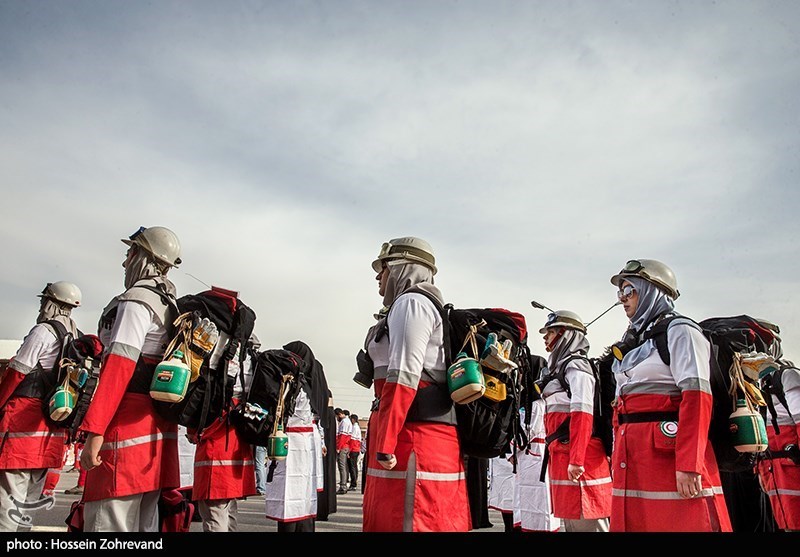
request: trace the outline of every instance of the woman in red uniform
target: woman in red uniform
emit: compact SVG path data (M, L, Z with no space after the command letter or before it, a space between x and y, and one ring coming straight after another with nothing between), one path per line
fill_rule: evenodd
M88 471L84 493L84 530L92 532L158 532L157 506L161 490L180 487L177 436L177 424L168 422L157 414L148 389L156 366L162 359L169 342L168 328L176 318L175 287L166 276L170 268L181 263L178 237L171 230L161 227L142 228L124 241L129 247L123 266L125 270L125 292L115 297L104 310L100 321L98 335L106 348L98 386L82 425L82 430L88 433L80 463Z
M674 301L679 295L675 275L669 267L656 260L630 260L622 270L611 278L631 325L626 338L637 338L623 358L613 363L617 387L612 465L613 490L610 528L612 532L635 531L731 531L731 525L722 490L718 466L708 435L712 406L712 394L710 388L710 344L698 327L690 320L678 318L670 322L668 331L669 365L663 362L652 338L641 342L643 333L663 319L674 315Z
M32 503L40 499L49 468L58 469L62 467L66 438L66 431L53 426L46 421L43 400L57 380L57 371L54 367L60 355L61 345L54 321L74 336L78 336L78 329L70 316L72 309L81 304L81 293L76 285L66 282L47 283L41 295L40 309L36 324L25 337L17 353L0 375L0 502L0 531L28 531L32 525L35 509L24 503Z
M371 330L366 349L374 364L374 384L377 406L370 419L366 483L363 507L363 531L438 531L467 532L471 527L465 472L455 425L455 413L447 390L442 318L430 295L443 304L441 292L432 282L436 271L435 260L430 244L418 238L405 236L385 243L373 265L384 305L389 308L385 320Z
M563 520L565 532L608 532L611 509L611 478L609 462L602 441L592 436L595 392L598 387L588 358L589 343L586 337L586 328L579 316L572 311L560 310L550 314L544 326L539 332L544 335L545 347L549 353L548 374L541 380L542 396L546 405L545 424L547 433L549 457L547 469L554 515ZM565 382L561 383L556 377L562 377Z

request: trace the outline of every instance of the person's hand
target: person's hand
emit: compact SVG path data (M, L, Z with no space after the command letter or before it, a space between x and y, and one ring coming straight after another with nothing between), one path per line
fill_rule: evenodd
M582 466L569 464L567 469L569 479L574 482L577 483L583 474L586 469Z
M698 473L690 472L676 471L676 477L677 489L680 495L685 498L691 498L700 495L702 488L701 475Z
M102 463L102 459L99 455L100 449L104 441L104 437L93 433L89 433L85 442L83 450L81 451L80 462L82 469L89 471Z
M323 446L322 449L322 455L325 456L327 455L327 447Z
M382 453L377 453L376 458L378 462L384 469L388 470L392 470L396 466L397 462L396 456L394 454Z
M192 444L194 445L198 443L198 437L196 432L191 431L187 431L185 435L186 439Z

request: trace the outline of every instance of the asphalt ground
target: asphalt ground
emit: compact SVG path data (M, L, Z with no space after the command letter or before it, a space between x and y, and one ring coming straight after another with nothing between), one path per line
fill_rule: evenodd
M81 495L70 495L63 492L75 486L78 478L78 472L65 472L61 475L54 494L54 506L49 509L40 509L35 516L35 525L32 532L67 532L67 527L64 521L73 502L79 499ZM361 533L362 520L362 495L359 489L337 496L337 511L329 515L328 520L315 522L315 532ZM265 518L264 496L252 496L238 502L238 532L277 532L277 522ZM504 532L501 513L490 508L489 512L492 528L476 529L472 532ZM192 522L190 532L202 532L202 523Z

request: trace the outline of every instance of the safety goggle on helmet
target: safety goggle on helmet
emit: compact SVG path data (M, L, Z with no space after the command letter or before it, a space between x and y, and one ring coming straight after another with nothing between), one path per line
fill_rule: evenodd
M677 285L677 281L674 273L670 267L659 261L651 259L634 259L628 261L622 269L615 275L611 277L610 282L618 288L621 288L621 283L625 278L634 276L642 278L654 284L669 295L674 300L678 298L680 294Z
M384 263L396 259L401 259L421 263L430 268L435 276L437 269L435 263L435 257L431 245L426 241L416 237L404 237L400 238L396 238L382 244L378 257L372 263L373 270L377 273L381 272Z
M540 334L545 334L548 329L560 327L577 330L585 334L586 332L586 328L581 318L576 313L565 310L557 310L557 311L549 313L545 324L539 331Z

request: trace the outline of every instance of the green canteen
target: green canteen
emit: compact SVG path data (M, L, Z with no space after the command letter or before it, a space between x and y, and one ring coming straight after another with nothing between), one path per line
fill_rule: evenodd
M163 361L156 366L150 386L150 396L155 400L167 402L179 402L184 398L190 381L191 373L190 369L183 360L183 353L177 349L169 360Z
M481 365L476 359L466 357L465 353L460 353L456 362L451 365L447 373L447 383L451 398L455 402L459 404L466 404L483 396L486 389L484 378Z
M50 398L48 405L48 409L50 418L55 421L61 421L65 419L71 414L74 407L75 401L73 394L63 387L59 387Z
M289 448L289 440L287 435L283 431L282 426L278 426L278 429L276 433L268 438L267 455L272 460L285 460L288 454Z
M757 452L761 452L767 449L768 445L768 440L765 423L762 417L758 411L749 409L743 399L737 399L737 408L730 416L730 430L733 437L733 444L737 451L750 453Z

